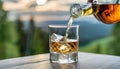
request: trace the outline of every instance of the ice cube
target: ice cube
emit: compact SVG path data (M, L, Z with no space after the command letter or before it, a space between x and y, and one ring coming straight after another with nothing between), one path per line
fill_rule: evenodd
M51 41L58 42L63 38L63 37L64 36L53 33L51 36Z

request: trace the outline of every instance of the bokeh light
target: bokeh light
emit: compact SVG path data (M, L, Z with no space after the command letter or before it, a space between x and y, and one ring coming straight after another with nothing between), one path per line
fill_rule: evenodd
M43 5L48 1L46 0L36 0L37 4L39 5Z

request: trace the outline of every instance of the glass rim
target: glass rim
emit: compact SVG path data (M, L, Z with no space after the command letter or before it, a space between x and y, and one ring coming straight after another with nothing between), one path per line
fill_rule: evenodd
M53 24L47 26L50 28L50 27L53 28L64 28L68 26L66 25L51 25ZM79 27L81 25L71 25L71 27Z

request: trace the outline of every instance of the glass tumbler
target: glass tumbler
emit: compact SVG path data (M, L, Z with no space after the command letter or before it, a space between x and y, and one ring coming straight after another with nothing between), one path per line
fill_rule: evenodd
M78 61L78 50L79 38L78 33L79 35L79 25L72 25L69 30L68 35L64 41L64 37L66 32L67 25L50 25L48 26L49 30L49 43L50 57L50 62L55 63L73 63Z

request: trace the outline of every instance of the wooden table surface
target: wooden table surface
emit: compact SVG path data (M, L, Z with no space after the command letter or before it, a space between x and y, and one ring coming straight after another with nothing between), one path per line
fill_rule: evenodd
M4 60L0 60L0 69L120 69L120 57L118 56L102 55L98 54L88 53L79 52L79 59L78 63L66 64L60 64L50 63L49 58L49 54L43 54L31 56L23 57L8 59Z

